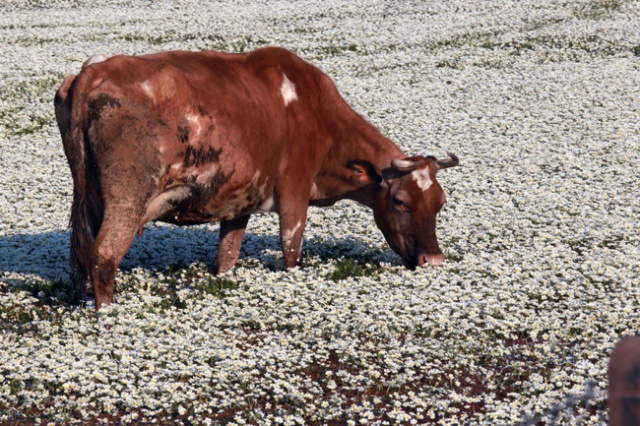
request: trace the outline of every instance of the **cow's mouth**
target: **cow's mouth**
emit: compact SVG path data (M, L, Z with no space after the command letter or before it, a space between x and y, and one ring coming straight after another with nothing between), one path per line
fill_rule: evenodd
M444 256L441 252L436 254L419 254L416 259L417 266L422 266L428 265L435 267L440 266L444 261Z
M404 266L411 270L414 270L419 267L423 267L427 266L438 267L444 262L445 258L442 253L430 254L420 253L414 256L408 257L401 256Z

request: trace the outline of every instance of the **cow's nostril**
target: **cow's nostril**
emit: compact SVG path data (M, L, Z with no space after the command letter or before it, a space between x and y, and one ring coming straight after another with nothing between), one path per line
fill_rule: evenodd
M441 265L444 261L444 255L442 254L426 255L428 254L420 254L418 257L418 265L421 267L427 264L431 266L437 266Z

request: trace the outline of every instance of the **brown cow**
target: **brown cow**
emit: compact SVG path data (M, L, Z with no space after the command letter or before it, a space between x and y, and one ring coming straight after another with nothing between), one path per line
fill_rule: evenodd
M140 56L94 56L84 64L79 75L67 77L55 96L56 115L74 182L70 262L75 274L75 290L78 300L85 297L86 279L91 278L96 308L112 301L116 269L135 237L148 221L161 221L181 225L220 221L219 272L226 272L236 263L248 219L253 212L270 211L279 213L281 243L286 267L293 267L300 262L301 246L308 205L329 206L346 197L372 208L375 220L388 242L408 266L438 265L444 260L436 238L436 216L446 198L436 179L437 170L458 165L458 158L452 154L444 160L420 156L406 158L402 151L347 105L327 75L285 49L270 47L246 54L176 51Z

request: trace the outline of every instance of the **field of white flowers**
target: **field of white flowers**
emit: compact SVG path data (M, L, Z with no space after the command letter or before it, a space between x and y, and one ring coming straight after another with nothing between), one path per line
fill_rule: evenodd
M621 336L640 332L640 3L626 0L430 1L331 0L279 1L4 0L0 5L0 424L130 424L390 425L403 424L480 425L552 424L599 425L607 423L607 367L610 350ZM462 166L438 174L449 200L438 219L439 240L447 259L443 267L407 271L386 244L367 209L350 202L311 211L305 236L306 268L283 271L275 215L253 216L243 245L240 267L220 278L213 274L219 226L176 227L152 224L134 243L118 271L116 303L101 311L68 305L68 220L73 186L53 114L52 97L65 75L76 72L92 54L139 54L171 49L245 51L266 45L285 46L328 73L352 106L410 154L459 154Z

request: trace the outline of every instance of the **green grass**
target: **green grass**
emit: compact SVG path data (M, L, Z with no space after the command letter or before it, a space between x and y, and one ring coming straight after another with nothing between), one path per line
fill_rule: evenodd
M364 262L364 261L347 258L338 261L334 270L328 277L331 281L337 282L352 277L377 277L381 270L380 266Z
M344 52L357 52L359 47L355 44L343 45L338 45L330 44L332 45L320 47L320 51L325 55L330 56L336 56L341 55L346 53Z
M31 121L32 125L23 127L18 127L14 129L11 133L11 135L16 136L21 136L34 134L42 131L45 127L49 125L51 118L46 116L32 116Z
M458 69L462 69L462 67L458 61L456 60L445 59L436 63L436 68L445 68Z
M58 280L46 281L39 281L12 286L11 291L16 292L21 291L25 291L35 298L39 299L41 303L48 305L55 305L71 303L71 293L72 289L70 283Z
M38 105L51 105L55 92L64 79L64 74L55 73L44 76L30 75L28 79L15 82L6 82L6 84L0 84L0 100L4 101L4 107L0 109L0 121L6 130L8 136L20 136L36 134L40 132L52 123L54 119L53 107L48 107L48 113L42 113L42 109Z
M494 45L488 40L484 40L480 46L481 47L486 49L490 49L493 48Z
M580 19L587 19L594 20L603 19L615 11L619 10L624 2L617 0L597 0L577 7L573 11L574 16Z
M217 297L224 297L227 290L235 290L239 288L238 284L233 280L216 277L202 281L197 284L197 290L202 294L208 294Z

